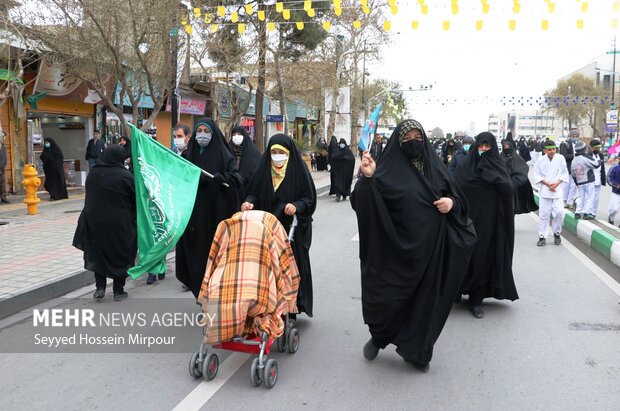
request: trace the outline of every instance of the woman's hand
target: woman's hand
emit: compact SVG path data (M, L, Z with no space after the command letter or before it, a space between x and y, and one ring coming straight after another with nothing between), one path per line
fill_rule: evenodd
M244 202L241 206L241 211L245 211L252 210L254 206L252 203L248 202Z
M284 210L285 214L291 216L295 214L296 212L296 208L293 204L289 203L285 206Z
M375 172L376 168L376 164L374 160L372 158L368 150L363 152L362 160L361 163L360 168L364 176L368 177L368 178L373 176Z
M453 205L453 201L451 198L447 197L443 197L438 200L432 203L437 207L437 210L441 213L447 213L452 209Z

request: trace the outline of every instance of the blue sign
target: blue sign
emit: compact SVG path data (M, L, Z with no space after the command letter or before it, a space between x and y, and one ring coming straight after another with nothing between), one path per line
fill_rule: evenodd
M267 115L266 118L266 122L284 122L284 120L283 115Z

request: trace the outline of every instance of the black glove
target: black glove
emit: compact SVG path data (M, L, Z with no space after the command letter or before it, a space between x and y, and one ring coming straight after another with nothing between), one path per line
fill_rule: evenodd
M215 173L213 177L213 180L216 184L221 185L226 182L225 177L220 173Z

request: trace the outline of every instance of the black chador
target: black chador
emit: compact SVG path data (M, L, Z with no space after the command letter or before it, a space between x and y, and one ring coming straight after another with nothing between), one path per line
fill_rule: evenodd
M470 154L457 168L455 176L460 187L465 194L470 207L470 217L474 223L478 237L477 243L472 255L462 293L469 296L469 303L472 314L478 318L482 317L483 313L480 306L484 298L490 298L516 300L518 296L512 273L512 262L514 243L514 225L513 184L504 162L500 157L495 138L491 133L485 132L478 135L470 149ZM490 146L486 152L482 150Z
M330 142L330 162L331 166L330 173L330 178L331 182L329 195L336 195L337 199L348 197L350 194L352 181L355 165L355 158L353 153L346 143L346 141L342 138L336 143L333 137L333 146Z
M359 230L363 316L372 337L364 348L364 356L369 360L375 357L367 355L367 347L384 348L390 343L397 346L396 351L407 361L422 369L428 366L433 354L433 347L441 332L459 290L476 235L467 212L467 206L462 193L429 142L420 123L414 120L405 120L395 129L382 154L374 175L369 178L361 176L350 199L357 216ZM423 140L419 140L413 154L401 142L409 132L420 131ZM435 202L446 197L452 200L452 208L446 213L440 212Z
M312 238L312 216L316 207L317 198L314 183L299 150L291 138L283 134L275 134L269 141L269 145L262 158L254 177L251 182L248 195L244 201L254 204L254 209L265 211L275 215L288 233L294 217L285 213L285 205L290 204L295 205L298 222L294 234L292 248L300 275L300 282L297 300L298 312L303 312L312 318L313 312L313 298L312 277L309 254ZM287 157L283 165L275 167L270 152L275 148L288 152Z
M232 137L229 143L231 149L235 156L237 166L240 174L243 180L243 184L240 193L240 202L246 197L250 181L253 176L260 161L261 154L256 145L249 135L245 128L241 126L238 126L233 128L231 133ZM241 136L242 140L235 137L235 135ZM240 140L241 140L241 144L237 144Z
M187 226L176 247L176 277L191 290L197 298L204 277L207 261L212 241L218 224L225 219L230 218L238 209L238 190L241 185L241 178L237 169L234 156L222 133L212 119L204 118L195 123L193 132L186 153L186 159L216 177L211 178L201 175L193 211ZM205 146L202 131L200 135L201 145L197 142L197 131L199 129L206 129L210 138ZM225 187L222 183L227 183L229 187Z
M512 182L514 193L514 214L520 214L527 213L538 210L538 206L535 202L532 187L528 177L529 167L525 161L515 152L515 148L513 143L507 140L502 140L502 151L499 156L503 159Z

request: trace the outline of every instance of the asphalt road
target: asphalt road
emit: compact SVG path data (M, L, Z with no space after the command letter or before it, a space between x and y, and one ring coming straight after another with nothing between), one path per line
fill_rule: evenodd
M1 404L3 409L141 409L286 410L433 409L478 410L482 409L617 410L620 403L620 286L565 239L563 246L536 247L536 215L517 215L514 266L516 283L521 298L515 302L490 301L485 303L485 319L474 319L463 304L455 306L436 346L429 374L422 374L403 362L390 346L371 363L362 358L362 347L369 337L361 315L357 222L349 203L320 198L313 225L314 240L311 253L314 282L315 318L300 317L301 343L297 354L272 353L279 365L279 379L273 390L250 385L250 355L220 351L220 370L214 381L193 380L186 371L190 353L156 353L152 352L91 354L6 353L9 344L32 339L32 309L0 321ZM165 281L149 287L141 279L129 286L130 299L183 299L185 313L199 312L189 293L183 293L172 272ZM94 306L90 287L44 305L65 308L88 308ZM180 335L189 346L199 348L200 329L193 329ZM108 296L102 304L112 309L129 305L130 300L114 303Z

